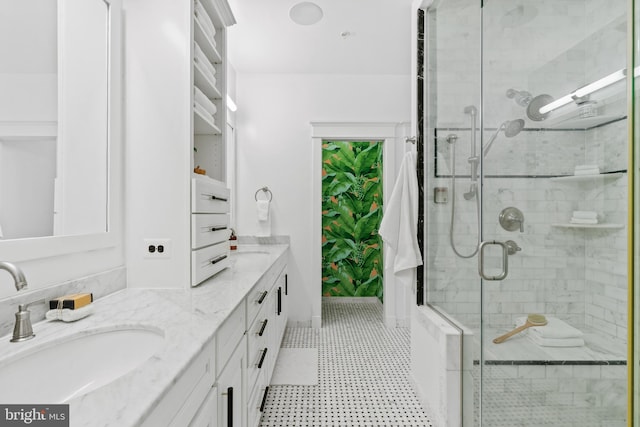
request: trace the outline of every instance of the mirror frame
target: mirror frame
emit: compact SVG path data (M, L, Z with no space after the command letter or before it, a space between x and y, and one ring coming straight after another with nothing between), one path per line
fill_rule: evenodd
M121 72L122 68L121 13L121 0L102 0L107 6L107 24L108 80L108 129L107 142L108 146L107 163L108 175L107 214L107 231L88 234L38 237L0 241L0 260L11 261L15 262L67 255L76 253L116 247L122 244L123 217L122 202L123 193L121 167L123 163L122 154L122 83Z

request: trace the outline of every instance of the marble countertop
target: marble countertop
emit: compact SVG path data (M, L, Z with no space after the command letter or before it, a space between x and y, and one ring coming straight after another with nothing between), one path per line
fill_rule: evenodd
M242 245L238 252L231 255L231 267L214 276L195 288L184 289L125 289L94 301L95 314L75 322L43 321L33 325L36 338L25 342L11 344L8 339L0 341L1 365L19 356L36 350L40 347L74 336L88 335L103 330L142 328L162 331L164 339L161 349L142 365L129 373L94 391L66 402L70 404L70 420L72 426L116 426L120 427L138 425L148 416L173 383L188 367L192 361L212 340L220 325L275 262L287 252L288 245ZM242 261L242 252L264 252L262 262L249 268Z

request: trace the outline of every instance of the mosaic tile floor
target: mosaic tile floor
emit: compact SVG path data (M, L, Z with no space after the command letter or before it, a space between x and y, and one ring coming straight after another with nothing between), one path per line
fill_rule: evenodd
M260 426L265 427L285 427L338 426L342 427L377 426L383 427L400 426L433 427L417 398L410 383L410 336L408 328L388 329L383 324L382 306L376 303L362 302L350 303L323 301L323 327L319 330L307 328L287 328L281 347L319 349L319 384L314 386L271 386L268 395Z

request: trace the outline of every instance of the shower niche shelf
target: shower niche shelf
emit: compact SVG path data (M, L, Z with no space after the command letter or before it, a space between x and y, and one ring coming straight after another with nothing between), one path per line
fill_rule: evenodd
M575 183L592 183L598 182L611 181L622 177L623 173L618 172L614 173L593 175L572 175L555 177L549 178L552 182Z
M561 223L553 223L551 227L564 228L589 229L620 229L625 228L623 224L612 223L594 224L583 224Z

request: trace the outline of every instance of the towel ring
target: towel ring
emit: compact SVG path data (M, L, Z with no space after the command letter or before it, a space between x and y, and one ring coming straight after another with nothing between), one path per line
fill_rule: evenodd
M254 197L255 197L255 200L258 201L258 197L257 197L259 192L262 191L266 194L267 194L268 199L266 199L270 202L272 200L273 196L272 192L266 186L257 190Z

